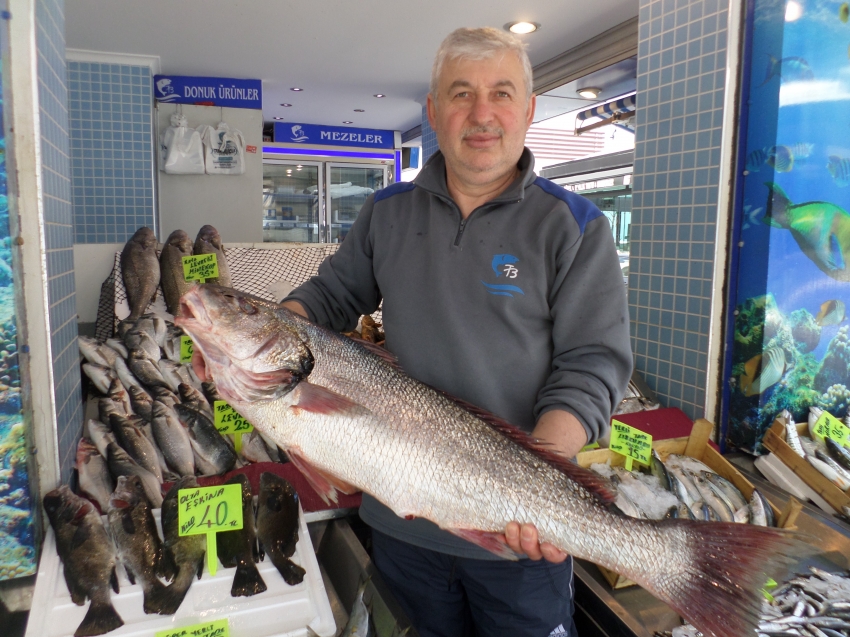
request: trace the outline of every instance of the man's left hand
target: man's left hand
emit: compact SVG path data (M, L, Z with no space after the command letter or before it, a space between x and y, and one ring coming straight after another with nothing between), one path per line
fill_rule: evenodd
M525 554L529 559L537 561L542 558L553 563L561 563L569 556L549 542L540 543L536 527L532 524L520 524L516 522L509 522L506 528L505 535L508 546L518 554Z

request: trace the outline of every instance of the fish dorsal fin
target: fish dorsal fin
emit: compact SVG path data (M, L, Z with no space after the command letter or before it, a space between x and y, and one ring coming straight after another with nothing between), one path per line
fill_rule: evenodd
M439 390L435 390L485 423L515 443L525 448L554 468L558 470L597 498L602 504L609 506L614 504L616 497L610 490L610 482L605 478L591 471L580 466L565 456L554 451L550 444L532 437L515 426L485 410Z
M397 369L401 370L397 357L385 348L382 346L364 339L356 337L346 337L356 343L371 353L374 354Z

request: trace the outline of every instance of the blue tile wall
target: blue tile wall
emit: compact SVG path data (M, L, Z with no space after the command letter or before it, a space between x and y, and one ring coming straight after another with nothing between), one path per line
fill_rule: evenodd
M82 423L82 407L74 274L73 247L74 237L71 196L71 171L69 149L64 27L64 0L39 0L36 4L36 16L40 121L41 135L43 196L47 265L49 320L53 361L54 391L57 414L56 424L62 481L68 483L74 462L75 449Z
M640 0L639 14L637 111L629 290L632 344L637 368L665 405L680 408L691 418L704 417L704 411L718 190L725 73L728 0Z
M427 113L427 108L423 106L422 113L422 166L427 161L430 156L439 149L435 132L429 125Z
M141 226L154 227L154 210L152 122L152 76L149 66L68 61L68 105L70 130L73 214L76 243L123 243Z

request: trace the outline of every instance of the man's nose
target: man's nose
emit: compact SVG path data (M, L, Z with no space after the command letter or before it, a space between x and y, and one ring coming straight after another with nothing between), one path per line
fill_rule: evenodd
M470 120L476 124L485 124L491 122L493 115L493 109L489 97L485 95L477 95L474 99L470 113Z

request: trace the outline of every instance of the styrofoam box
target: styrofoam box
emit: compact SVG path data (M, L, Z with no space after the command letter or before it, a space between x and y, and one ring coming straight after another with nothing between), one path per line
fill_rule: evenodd
M330 637L336 633L336 625L302 511L300 511L299 540L292 560L304 568L306 572L303 583L295 586L287 585L268 557L257 565L268 589L264 592L250 597L232 597L230 591L236 568L222 568L220 562L215 576L210 576L206 566L201 580L194 580L176 614L172 616L145 614L143 610L143 593L140 584L131 585L122 567L118 567L120 594L111 593L113 606L126 624L106 634L116 637L152 637L157 631L188 626L201 622L228 618L231 637L307 637L309 628L321 637ZM85 616L91 602L78 606L71 601L64 577L62 563L57 554L53 529L48 527L25 637L71 637ZM153 514L159 527L159 509Z

